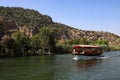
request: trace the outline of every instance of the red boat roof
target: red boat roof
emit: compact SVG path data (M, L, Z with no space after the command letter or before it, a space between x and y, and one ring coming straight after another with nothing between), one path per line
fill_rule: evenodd
M79 47L88 48L102 48L100 46L88 45L77 45L73 47L76 48L81 48Z

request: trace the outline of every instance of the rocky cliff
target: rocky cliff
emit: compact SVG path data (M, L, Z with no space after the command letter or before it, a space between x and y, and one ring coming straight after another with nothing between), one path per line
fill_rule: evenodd
M5 35L10 35L16 31L17 29L16 23L14 21L5 19L0 16L0 40L2 36L3 37Z
M55 37L57 40L64 40L68 39L66 40L72 39L85 38L85 39L94 41L97 40L106 40L110 46L111 45L120 46L120 36L114 34L109 32L97 31L89 31L76 29L72 27L68 26L64 24L53 22L51 17L50 17L46 15L42 15L42 14L38 12L33 10L20 8L14 7L0 7L0 36L4 36L1 34L5 31L8 31L17 29L26 34L32 37L32 36L36 34L41 27L46 26L50 27L54 29L54 33L56 34Z

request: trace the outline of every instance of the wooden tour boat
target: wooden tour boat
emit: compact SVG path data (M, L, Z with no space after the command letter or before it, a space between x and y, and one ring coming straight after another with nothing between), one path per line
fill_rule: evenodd
M73 47L73 49L72 54L75 55L79 55L92 56L101 56L99 55L103 54L102 49L100 46L86 45L77 45Z

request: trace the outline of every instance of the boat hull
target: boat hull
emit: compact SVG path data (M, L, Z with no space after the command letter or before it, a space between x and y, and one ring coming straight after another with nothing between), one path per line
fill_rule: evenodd
M96 59L100 59L105 56L100 55L98 56L90 56L78 55L74 55L73 58L73 60L83 60Z
M77 55L88 56L100 56L102 54L104 53L98 53L100 54L96 53L98 54L90 53L92 54L83 54L78 53L74 54L71 55Z

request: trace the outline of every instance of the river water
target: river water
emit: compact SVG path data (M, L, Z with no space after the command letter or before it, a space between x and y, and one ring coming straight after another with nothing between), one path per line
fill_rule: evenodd
M96 58L81 58L78 60L73 60L74 56L70 54L58 55L48 55L36 56L26 57L8 58L4 58L0 59L0 80L120 80L120 51L116 51L114 52L105 52L102 57Z

